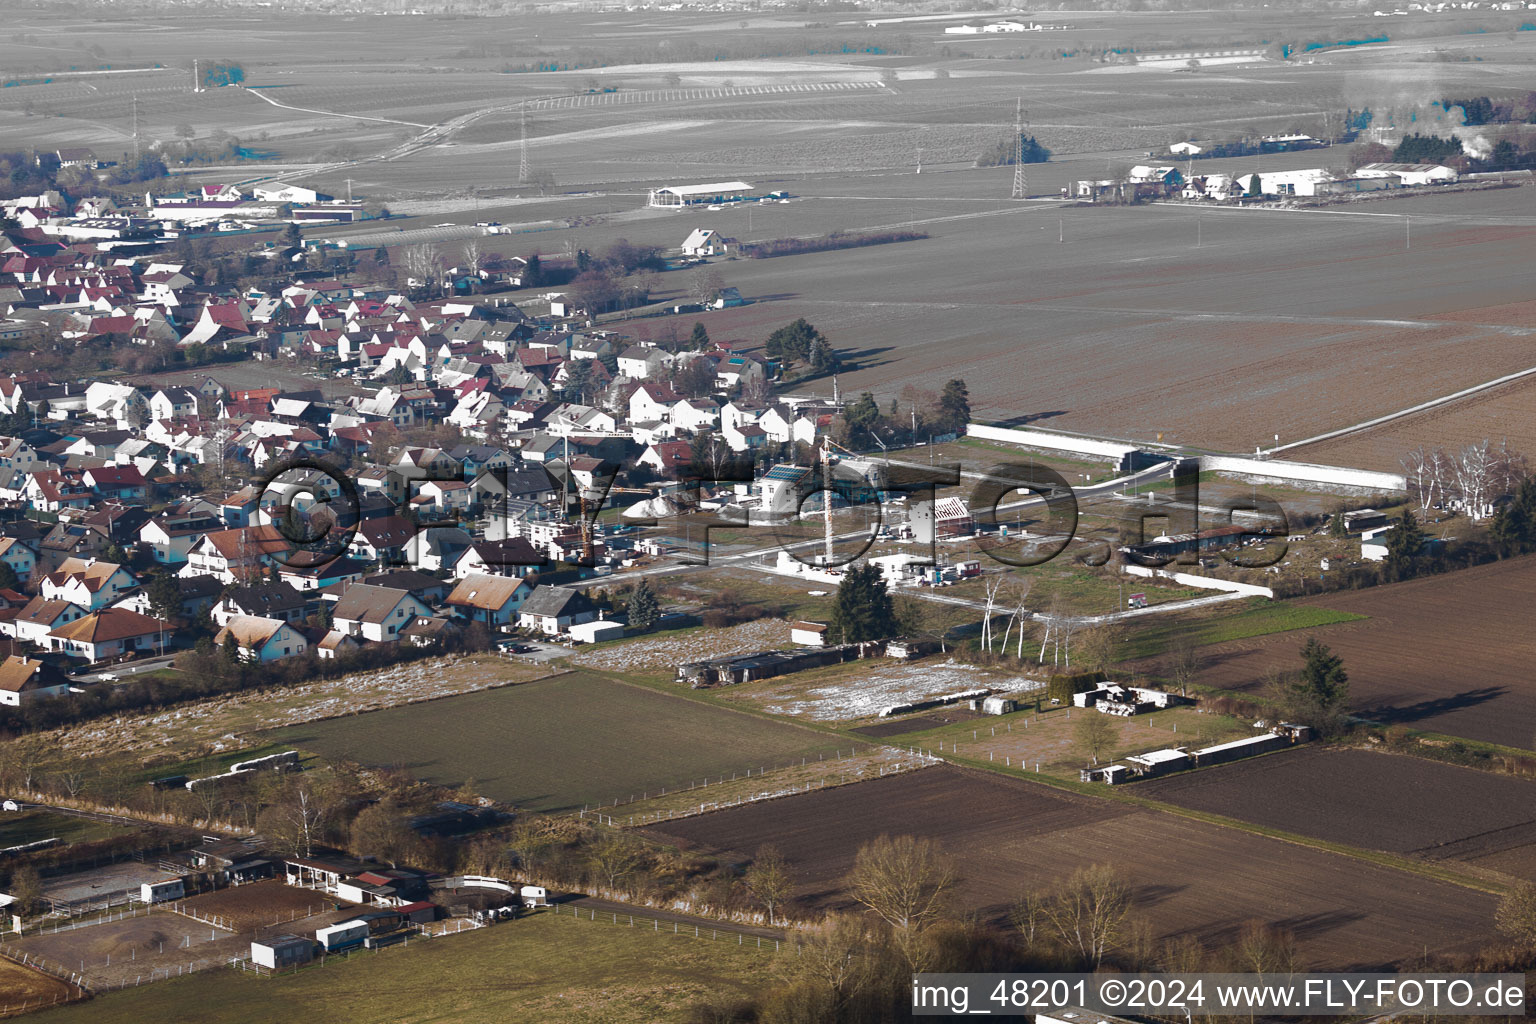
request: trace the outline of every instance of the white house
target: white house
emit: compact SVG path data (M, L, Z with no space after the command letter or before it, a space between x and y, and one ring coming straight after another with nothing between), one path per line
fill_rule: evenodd
M123 593L137 585L137 579L120 565L91 558L68 557L62 562L57 570L43 577L40 588L41 595L48 600L64 600L78 605L89 611L94 611L116 601Z
M524 578L478 574L468 574L458 584L445 600L444 604L456 614L470 621L483 623L494 628L515 623L524 604L535 590Z
M304 654L308 647L308 640L284 619L237 615L230 617L215 638L215 644L221 648L233 637L241 656L246 661L264 663Z
M358 583L350 586L338 601L332 612L332 623L334 629L347 635L375 642L394 641L402 629L418 616L430 616L431 609L408 591Z
M36 564L36 553L28 546L16 538L8 537L0 537L0 562L11 568L20 583L25 584L30 580Z
M0 662L0 705L17 707L34 700L64 695L69 691L69 682L56 672L52 672L42 661L12 654Z
M44 640L48 648L84 658L93 663L117 658L131 654L160 652L174 628L164 621L123 608L108 608L89 614L52 630Z
M573 624L592 621L598 617L598 611L591 601L577 591L564 587L540 586L523 603L518 620L521 627L552 635L565 631Z
M684 256L697 257L723 255L737 247L737 240L721 235L718 231L708 228L697 228L692 231L682 244L681 249Z

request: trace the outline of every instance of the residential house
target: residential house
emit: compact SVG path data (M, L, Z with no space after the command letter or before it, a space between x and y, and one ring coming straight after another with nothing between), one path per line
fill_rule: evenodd
M8 622L0 621L0 625L20 643L29 643L42 647L47 647L46 638L55 629L82 618L87 614L84 608L67 601L46 599L39 596L32 599Z
M88 614L52 630L44 640L47 647L95 663L141 653L157 653L163 650L167 634L175 628L164 621L123 608L108 607Z
M302 633L283 619L239 615L231 617L216 636L214 642L221 649L232 640L236 643L241 658L249 662L264 663L304 654L308 648L308 642Z
M547 559L526 540L519 536L500 540L479 540L464 551L453 565L453 577L460 579L477 574L514 577L525 577L535 573L541 567L547 564Z
M14 537L0 537L0 562L9 567L22 585L30 581L37 562L37 555L31 546Z
M535 589L525 580L513 577L472 573L463 577L444 602L445 606L458 615L470 621L482 623L493 628L514 624L518 621L520 610Z
M310 602L305 593L283 582L256 580L248 584L229 588L212 607L211 616L215 624L223 626L236 617L271 618L294 624L303 623L309 612Z
M94 611L112 603L138 584L137 578L122 565L95 559L68 558L54 571L41 580L40 593L46 600L62 600L71 602L89 611Z
M400 631L417 616L431 616L431 608L407 591L365 584L351 585L337 602L331 616L333 628L348 635L375 642L395 641Z
M518 620L521 627L552 635L566 631L571 625L592 621L599 617L598 609L588 598L574 589L547 585L537 587L533 593L522 602Z
M38 659L13 654L0 663L0 705L16 707L38 700L68 694L70 687L68 680L53 666Z

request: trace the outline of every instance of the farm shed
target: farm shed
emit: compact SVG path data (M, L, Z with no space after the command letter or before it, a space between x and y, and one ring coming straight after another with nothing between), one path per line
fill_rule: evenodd
M572 637L581 643L594 643L622 639L625 632L625 626L621 623L611 620L599 620L573 624L569 630Z
M417 901L400 906L397 910L403 922L418 924L432 923L438 919L440 909L436 904L426 901Z
M353 919L317 929L315 933L315 940L325 952L330 953L341 951L361 946L371 931L368 920Z
M1288 746L1290 742L1289 738L1271 733L1267 733L1198 749L1193 753L1194 763L1199 766L1220 764L1252 756Z
M914 660L941 649L941 641L932 638L899 637L886 641L884 653L886 657L904 660Z
M1080 782L1101 782L1112 785L1125 782L1129 776L1128 769L1123 765L1114 764L1080 769Z
M744 198L746 194L755 191L755 187L741 180L713 183L666 186L650 190L647 205L652 207L677 208L704 203L709 204Z
M1019 702L1013 699L997 696L990 696L981 700L977 709L985 714L998 716L1016 712L1019 708Z
M827 624L818 622L803 620L791 622L791 642L801 647L822 647L826 645Z
M1128 769L1136 775L1146 777L1157 776L1189 767L1192 763L1190 754L1182 748L1166 748L1127 757Z
M1436 164L1381 162L1362 164L1356 171L1356 175L1362 178L1371 178L1396 177L1406 186L1416 186L1455 183L1458 179L1458 173L1452 168Z
M182 879L177 878L156 882L145 882L140 885L140 901L147 904L151 904L179 899L185 895L185 888Z
M253 940L251 944L250 959L255 964L272 969L280 969L297 966L312 961L314 954L314 942L295 935L285 934L262 940Z

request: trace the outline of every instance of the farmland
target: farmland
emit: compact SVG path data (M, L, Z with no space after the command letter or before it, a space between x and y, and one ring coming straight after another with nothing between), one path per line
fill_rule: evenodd
M1209 663L1198 679L1202 687L1256 692L1268 668L1290 669L1299 664L1298 651L1307 638L1315 636L1342 657L1349 675L1352 708L1381 722L1528 749L1535 747L1536 698L1528 686L1528 667L1536 653L1536 640L1529 628L1528 596L1536 579L1536 558L1524 557L1448 574L1355 592L1327 594L1297 603L1368 616L1365 620L1227 642L1208 647Z
M471 777L482 794L535 810L566 811L667 788L687 788L694 780L782 765L834 751L836 740L786 723L778 723L592 675L574 673L524 685L411 707L313 724L279 732L273 737L331 758L347 757L371 765L398 765L431 782L456 785Z
M995 916L1028 885L1048 886L1084 864L1107 862L1123 869L1134 887L1137 911L1147 917L1155 934L1193 933L1214 944L1231 937L1242 922L1255 917L1281 924L1297 933L1301 961L1314 966L1379 965L1435 952L1470 948L1486 935L1495 900L1488 895L1352 859L1166 813L1057 792L1027 782L941 767L667 823L654 831L690 846L745 855L771 840L796 865L801 896L817 905L840 905L839 889L860 844L882 834L908 833L935 839L957 859L962 880L957 906Z
M1209 770L1184 773L1135 785L1133 792L1194 809L1240 818L1257 824L1357 846L1436 859L1456 859L1476 863L1497 854L1528 854L1536 836L1536 818L1532 811L1536 787L1529 781L1442 763L1365 750L1310 747Z
M348 959L277 980L222 969L152 986L102 995L85 1006L53 1012L59 1024L137 1024L149 1018L169 1024L267 1024L275 1020L302 1020L325 1024L388 1020L411 1024L448 1020L470 1024L543 1024L554 1019L579 1024L623 1020L682 1020L684 1007L716 995L741 995L757 987L773 963L771 953L693 938L648 932L539 913L513 924Z
M78 991L65 982L6 959L0 959L0 1013L5 1013L13 1007L19 1009L29 1003L42 1003L72 998Z

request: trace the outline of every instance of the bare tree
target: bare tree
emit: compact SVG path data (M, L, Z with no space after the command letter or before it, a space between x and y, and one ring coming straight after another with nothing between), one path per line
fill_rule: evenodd
M1075 740L1094 764L1098 764L1100 756L1111 748L1118 738L1118 731L1108 715L1101 713L1093 712L1082 715L1074 726Z
M1120 940L1132 902L1130 888L1114 868L1106 863L1078 869L1046 905L1047 917L1062 943L1093 967L1097 967Z
M633 872L646 861L646 852L639 844L616 832L612 832L602 837L588 849L588 860L594 870L604 877L610 890L615 888L619 880Z
M1113 665L1124 637L1123 629L1111 621L1088 629L1083 632L1078 642L1079 667L1088 671L1106 671Z
M1204 656L1192 636L1186 632L1180 634L1169 649L1166 664L1166 670L1173 681L1180 689L1181 694L1187 695L1189 686L1204 667Z
M953 863L932 840L905 835L896 837L881 836L863 845L858 851L848 883L850 895L895 928L910 931L920 930L938 918L958 881Z
M1297 953L1295 937L1290 931L1258 921L1248 921L1228 951L1238 970L1253 973L1289 973L1297 968Z
M764 905L770 926L775 922L775 909L783 904L792 894L795 882L792 867L776 847L770 844L760 848L744 876L745 885L755 898Z
M997 595L1004 582L1004 577L1000 575L986 582L984 586L986 598L986 602L981 625L981 644L984 651L991 651L993 609ZM1006 641L1006 632L1003 640Z
M726 286L723 277L715 267L702 266L695 269L689 276L688 282L691 295L702 305L712 304Z
M442 251L435 245L428 242L405 247L401 254L402 263L408 274L420 286L435 291L440 289L443 264Z
M486 259L486 254L480 239L472 239L464 244L462 253L465 266L475 272L481 270Z
M1036 892L1024 892L1010 905L1008 914L1010 922L1019 933L1027 947L1034 947L1040 932L1047 922L1045 897Z
M310 856L322 837L327 819L327 808L324 801L306 783L300 782L292 785L261 813L258 819L259 829L273 840L279 852L306 857Z

